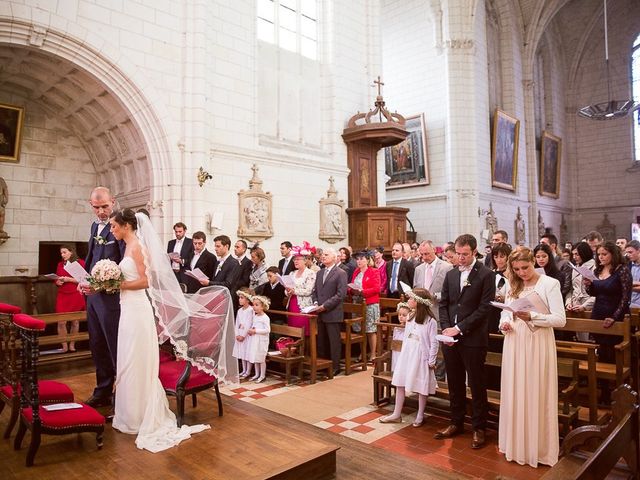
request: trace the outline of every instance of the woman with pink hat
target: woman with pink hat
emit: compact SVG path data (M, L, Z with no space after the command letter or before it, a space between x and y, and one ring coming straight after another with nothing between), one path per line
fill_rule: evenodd
M315 248L305 241L301 246L293 246L292 251L295 270L289 274L293 280L294 286L285 289L288 300L287 311L296 313L301 312L302 308L313 305L312 294L316 278L316 273L312 270L306 267L306 259L315 253ZM289 326L296 327L301 327L305 329L305 334L309 335L309 322L308 317L298 316L288 316L287 322Z

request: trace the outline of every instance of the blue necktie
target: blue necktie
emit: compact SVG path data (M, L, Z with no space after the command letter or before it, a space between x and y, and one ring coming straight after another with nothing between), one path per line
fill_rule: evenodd
M391 281L391 292L394 293L398 290L397 287L397 276L399 267L399 263L398 261L394 261L393 263Z

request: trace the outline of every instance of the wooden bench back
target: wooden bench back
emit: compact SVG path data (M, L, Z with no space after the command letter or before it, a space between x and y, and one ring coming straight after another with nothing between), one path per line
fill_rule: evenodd
M304 338L304 329L300 327L292 327L287 325L271 324L270 328L272 333L277 335L293 337L294 338Z
M614 322L612 326L608 328L603 327L601 320L596 320L571 317L567 317L565 326L561 327L553 327L557 330L577 332L585 332L603 335L613 335L622 336L625 342L630 340L630 316L626 315L622 321L618 322Z
M345 318L351 318L351 314L354 314L359 317L366 318L366 303L362 302L363 303L354 303L344 302L342 306L344 314L345 314Z

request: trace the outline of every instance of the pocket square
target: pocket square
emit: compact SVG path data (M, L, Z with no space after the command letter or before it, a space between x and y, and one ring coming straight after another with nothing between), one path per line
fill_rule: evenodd
M114 244L115 242L115 240L111 240L113 241L109 241L105 243L105 246L108 245Z

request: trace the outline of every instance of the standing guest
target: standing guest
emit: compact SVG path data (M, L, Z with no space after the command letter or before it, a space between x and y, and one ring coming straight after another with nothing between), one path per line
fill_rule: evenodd
M170 255L172 268L179 282L183 281L181 273L185 271L185 260L193 251L192 239L186 237L187 226L182 222L178 222L173 227L175 238L168 242L167 253Z
M597 258L597 251L598 247L602 245L604 241L603 237L599 232L595 231L591 231L585 236L585 240L588 244L592 250L594 259Z
M444 251L444 257L448 263L450 263L453 267L457 267L459 266L458 259L454 246L447 246Z
M271 266L266 271L268 281L260 285L256 290L256 294L267 297L270 301L271 307L275 310L281 310L286 308L285 303L285 298L286 298L284 286L280 283L278 277L279 274L277 266ZM287 324L286 319L279 314L271 314L270 318L272 323L281 324Z
M235 286L237 285L240 274L240 264L232 258L230 253L231 241L229 237L225 235L221 235L214 238L214 248L217 258L216 269L212 278L208 285L218 285L226 287L230 291L236 291ZM237 303L234 301L234 308L237 308Z
M476 260L477 242L473 235L463 234L456 239L455 248L459 264L458 268L450 270L446 275L441 297L439 314L443 335L456 338L457 342L444 344L443 349L450 399L451 418L449 427L435 434L436 439L451 438L463 432L463 426L466 410L466 388L467 378L472 397L472 422L473 434L471 448L476 449L483 447L485 443L485 432L487 420L487 396L484 369L488 344L488 316L492 301L495 297L495 274L489 269Z
M553 328L565 326L566 321L564 305L559 282L554 278L536 273L532 252L528 249L520 249L509 256L509 269L508 274L511 288L506 300L506 304L535 292L544 302L550 313L530 312L502 312L500 330L505 334L502 364L499 440L499 450L509 460L536 468L539 463L551 466L558 462L559 446L559 437L557 411L558 403L557 355Z
M444 258L444 249L441 247L440 246L436 246L435 249L435 253L438 258L442 260L446 261Z
M493 260L492 249L497 245L501 243L508 244L508 233L503 230L498 230L492 235L491 242L491 249L485 257L484 262L485 266L489 268L493 268L492 265L493 265L492 260Z
M201 288L208 285L210 280L214 276L216 265L216 257L206 249L206 233L199 231L194 233L192 238L193 250L186 255L185 262L185 272L199 268L209 280L199 281L189 275L183 274L183 282L186 287L186 293L190 294L195 293Z
M565 262L570 263L572 260L572 249L570 248L563 248L560 256Z
M412 263L403 258L403 245L399 242L395 242L392 248L392 259L386 263L386 272L388 280L387 288L388 296L392 298L398 298L404 293L400 281L410 286L413 285L414 271L415 269Z
M347 278L350 279L353 277L353 272L355 271L356 267L355 263L351 257L351 250L346 247L340 247L339 250L339 256L337 266L343 270L344 270L347 275Z
M596 299L586 292L585 286L582 280L582 276L577 271L573 270L572 275L572 290L565 303L566 309L572 311L576 311L580 312L591 309ZM593 271L596 265L591 249L586 242L579 242L573 248L572 252L573 260L576 266L582 266L588 268ZM588 340L588 333L586 336L583 340Z
M386 267L386 263L384 259L384 246L379 246L374 249L374 265L377 269L379 273L380 277L380 294L384 296L387 292L387 284Z
M628 241L626 238L622 237L621 238L617 238L615 244L620 248L622 252L625 252L626 246L628 245Z
M237 288L249 287L250 283L250 275L254 264L252 262L250 258L246 256L247 248L247 243L243 240L238 240L234 245L234 258L238 260L240 267L237 283Z
M311 270L316 273L320 270L320 268L316 263L315 252L311 252L313 253L305 258L305 263L307 267Z
M633 284L631 296L631 307L640 308L640 242L633 240L627 243L625 250L626 255L629 261L632 276Z
M548 244L541 243L535 247L533 251L535 256L536 268L543 268L546 275L558 280L561 286L561 291L564 300L571 293L571 277L569 272L563 272L558 268L557 264L554 260L553 252L551 248Z
M249 287L253 290L257 289L259 286L268 282L267 270L268 268L265 261L265 253L263 249L259 247L255 247L251 249L250 258L250 264L252 267L249 276ZM277 309L281 307L273 307ZM276 305L273 302L272 305Z
M285 290L288 301L287 311L295 313L300 313L303 308L313 305L312 294L316 279L316 272L306 267L306 258L312 254L311 249L304 246L296 246L292 248L293 262L296 269L288 275L294 280L294 287L288 287ZM293 327L304 328L305 335L309 335L309 320L307 316L287 316L287 321L288 325Z
M293 257L291 253L292 245L290 241L283 241L280 246L280 251L283 258L280 260L278 265L279 273L282 276L290 274L294 270Z
M351 287L347 292L355 296L354 301L361 299L366 303L365 331L367 336L367 343L370 349L369 362L376 354L377 339L376 336L377 328L376 324L380 319L380 307L379 303L380 295L380 276L377 270L374 266L371 254L367 251L361 251L354 255L357 267L351 279ZM360 324L354 324L352 329L356 332L360 332ZM367 352L362 352L363 359Z
M317 275L313 292L313 302L318 305L318 350L321 357L331 359L333 364L333 374L337 376L340 372L340 358L341 348L340 327L344 320L344 314L342 305L346 295L348 281L346 274L342 269L336 267L337 254L334 249L329 248L324 251L322 261L326 267Z
M238 297L239 308L236 315L235 328L235 341L233 351L233 357L239 359L242 365L242 370L240 374L240 378L245 378L250 375L253 365L248 359L247 347L249 343L248 336L248 331L253 325L254 311L252 307L252 300L254 292L245 287L238 290L236 293Z
M419 265L422 261L421 256L419 250L419 243L415 242L411 244L411 259L414 265L415 266Z
M622 321L625 315L629 313L629 308L633 281L630 270L626 264L619 247L612 242L607 242L598 248L594 273L597 279L592 282L587 279L583 279L588 294L595 297L591 318L601 320L605 328L611 327L615 321ZM598 354L601 361L615 364L615 345L622 341L622 337L609 335L594 335L594 339L600 346Z
M438 348L436 337L437 326L432 314L433 301L428 291L420 288L407 292L409 306L415 312L406 324L405 329L405 334L397 364L392 377L392 383L396 388L396 397L393 414L380 418L380 423L402 423L401 415L406 393L418 392L418 410L412 427L420 427L424 421L424 412L428 395L435 394L437 384L435 376L436 359Z
M413 263L412 253L411 246L410 244L405 242L406 243L402 243L403 253L403 258Z
M120 316L120 297L119 293L108 294L103 291L96 292L87 284L79 284L78 289L86 295L87 307L87 324L89 336L89 344L96 371L96 386L91 396L85 403L92 407L112 405L112 395L116 372L118 333L118 328ZM110 230L109 218L113 211L115 200L108 189L104 187L96 187L91 194L89 202L93 211L97 218L91 228L91 235L89 241L88 252L85 263L89 273L99 260L107 259L119 264L124 255L125 247L124 241L115 239Z
M558 239L554 234L546 233L541 238L540 243L548 245L552 252L552 257L561 273L564 275L564 284L561 279L561 291L565 297L569 294L571 287L570 283L571 275L573 270L570 264L570 258L566 259L560 254L558 254Z
M247 347L248 353L247 358L255 367L255 375L250 379L260 383L264 381L266 377L266 356L268 351L270 327L270 320L266 313L270 306L268 298L256 295L251 298L254 312L252 327L248 330L248 334L251 338Z
M56 271L58 278L54 283L59 287L56 298L55 312L60 313L82 311L86 310L86 304L85 299L78 290L78 282L65 270L65 266L76 261L84 268L85 264L84 260L78 258L74 247L65 244L60 247L60 253L62 261L58 263ZM67 336L67 322L58 322L58 336ZM66 342L61 343L63 352L75 352L75 342L71 341L68 346ZM79 321L71 321L70 334L74 334L79 332Z

